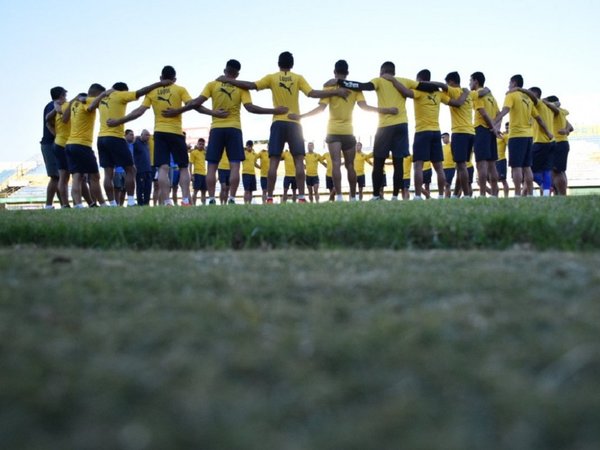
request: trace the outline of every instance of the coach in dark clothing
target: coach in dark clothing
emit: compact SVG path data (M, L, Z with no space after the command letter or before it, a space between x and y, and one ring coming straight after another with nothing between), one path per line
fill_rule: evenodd
M153 180L152 177L152 168L150 162L150 158L148 142L150 138L150 133L144 129L139 137L136 138L133 150L134 164L136 168L136 186L137 204L141 206L145 205L149 205L151 194Z

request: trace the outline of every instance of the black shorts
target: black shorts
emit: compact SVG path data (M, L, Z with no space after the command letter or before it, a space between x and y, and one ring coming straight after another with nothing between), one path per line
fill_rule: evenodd
M283 184L284 186L284 190L286 190L290 188L291 186L292 190L297 190L296 178L293 176L286 176L285 175Z
M189 164L189 160L185 138L183 135L165 132L155 132L154 135L155 148L154 157L155 166L158 167L165 165L170 165L171 157L172 156L174 163L180 168L187 168Z
M331 190L334 188L333 179L332 177L328 176L326 176L326 189Z
M479 125L475 130L474 146L475 158L477 162L484 161L497 161L498 156L496 135L489 129Z
M70 144L66 146L67 160L70 174L78 173L83 174L91 173L94 174L99 172L96 157L91 147L77 144Z
M271 126L268 147L269 156L276 156L280 157L286 143L288 144L291 154L295 156L304 155L305 153L303 132L302 127L299 123L284 121L274 121Z
M567 168L567 164L568 154L570 149L570 145L568 141L562 141L555 144L554 159L553 170L558 173L565 172Z
M229 128L214 128L210 130L209 136L208 147L206 153L206 161L210 163L216 163L218 164L221 159L224 150L226 150L228 160L231 162L240 162L246 159L245 158L243 143L242 132L239 128L227 127Z
M311 186L311 187L315 185L319 185L320 182L319 177L320 176L306 176L306 182L307 186Z
M508 142L509 156L509 166L518 168L525 167L532 167L532 137L515 137L513 138L509 138Z
M454 161L457 163L461 163L466 162L470 160L473 146L474 139L474 135L466 133L453 133L451 139L451 149Z
M171 186L172 187L176 187L179 185L180 175L180 171L178 168L174 167L170 167L169 172L169 178Z
M98 137L97 143L99 160L99 164L101 168L127 167L134 166L133 158L128 146L124 138L119 138L111 136L104 136L102 137Z
M65 147L59 145L54 142L53 151L56 162L58 170L63 170L67 171L69 170L66 151Z
M46 170L47 176L57 178L59 177L59 171L58 162L56 159L54 152L54 143L47 144L41 144L41 149Z
M197 191L205 191L207 190L206 177L205 175L198 174L194 174L193 177L193 189Z
M393 156L403 158L410 155L409 150L408 124L404 123L401 124L378 128L376 133L373 150L374 157L379 158L388 158L390 151Z
M553 166L554 148L554 143L534 143L532 147L532 172L537 173L552 170Z
M252 192L257 190L256 176L251 174L242 174L242 181L244 189L244 191L250 191Z
M446 168L448 169L443 169L445 175L446 183L447 185L451 185L455 175L456 169L454 168Z
M430 184L432 180L432 169L426 169L428 170L423 170L423 183L426 184Z
M228 169L218 169L218 179L220 183L228 186L230 182L230 170Z
M500 181L505 181L507 178L507 159L503 159L501 160L496 161L496 168L498 175L499 182Z
M123 172L115 172L113 175L113 186L115 190L125 191L125 173Z
M265 191L268 189L268 177L261 177L260 179L261 189Z
M472 184L474 180L474 167L468 167L467 170L469 177L469 183Z
M350 150L355 149L356 145L356 140L355 136L351 135L337 135L327 134L325 142L329 144L331 143L340 142L342 150Z
M362 175L357 175L357 183L358 187L364 188L366 184L366 179L364 174Z
M441 135L440 131L424 131L415 133L413 145L413 161L425 161L438 162L443 161L443 152L441 140Z
M402 185L403 189L410 189L411 179L409 178L405 179L403 179L403 183Z

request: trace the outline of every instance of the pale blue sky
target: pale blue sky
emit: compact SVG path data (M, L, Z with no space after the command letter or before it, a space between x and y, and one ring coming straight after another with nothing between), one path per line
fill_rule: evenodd
M236 58L242 62L241 79L255 80L276 70L277 55L287 49L296 57L295 71L304 75L315 88L331 76L334 62L342 57L350 63L351 79L369 80L377 75L380 64L388 59L395 62L398 75L412 78L421 68L430 68L435 79L443 79L447 72L458 69L466 85L470 73L479 69L487 75L487 83L501 103L510 76L518 72L524 76L526 86L539 85L546 94L557 94L571 113L570 120L576 124L600 124L600 91L595 84L600 80L600 61L598 57L600 5L586 0L560 1L508 0L491 4L458 0L454 2L431 1L406 5L396 0L327 2L311 1L282 3L267 1L196 2L177 0L168 2L151 0L142 2L107 0L100 2L57 0L52 2L0 0L0 54L3 62L0 80L5 89L6 102L0 113L3 144L0 148L0 161L19 161L39 154L42 109L49 99L49 89L55 85L63 85L72 96L97 81L108 87L117 81L126 81L132 90L155 81L165 63L173 65L178 73L178 82L196 96L207 82L220 75L227 59ZM243 114L244 138L260 139L268 137L270 117ZM327 114L304 121L306 138L319 142L323 137ZM355 131L367 144L376 124L375 116L356 115ZM184 118L185 127L209 126L210 118L189 112ZM152 129L152 112L129 125L137 132L144 127ZM253 93L255 104L270 106L270 93ZM302 102L304 110L316 105L315 99ZM442 125L447 127L449 112L442 110ZM375 104L375 97L368 93L367 101Z

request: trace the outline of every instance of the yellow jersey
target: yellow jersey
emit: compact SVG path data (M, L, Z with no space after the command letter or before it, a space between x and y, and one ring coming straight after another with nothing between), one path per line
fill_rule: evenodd
M193 175L206 175L206 159L205 161L206 154L206 150L193 149L189 155L189 162L193 169Z
M413 159L411 155L410 155L403 158L403 180L409 180L411 179L411 175L412 165Z
M306 96L313 90L303 76L290 71L281 71L276 73L270 74L255 82L257 90L271 89L273 102L274 107L279 106L284 106L288 108L288 113L273 116L273 121L284 121L299 122L288 119L288 114L293 113L300 114L299 101L299 92L302 91Z
M394 107L398 108L398 114L394 115L388 114L379 114L379 127L385 127L404 123L408 123L408 118L406 108L406 100L402 95L395 87L392 82L379 77L371 80L375 88L378 100L378 106L381 108L387 108ZM418 85L417 81L396 77L407 89L415 89Z
M257 157L257 153L253 150L249 150L245 148L244 151L245 158L242 164L242 174L252 175L255 176L255 164Z
M222 156L220 160L217 168L221 170L230 170L230 163L227 156L227 152L225 151L224 150Z
M294 158L290 152L289 150L285 150L282 154L282 158L284 162L285 172L285 176L290 177L295 177L296 173L295 169Z
M563 142L568 141L568 135L559 135L558 131L567 127L567 121L566 117L570 113L565 109L559 108L559 113L554 116L553 123L553 128L556 142Z
M246 90L238 88L228 83L224 83L217 81L211 81L206 85L201 94L201 96L212 99L212 110L222 109L229 112L228 116L224 118L213 117L212 120L211 128L234 128L241 129L240 109L242 104L247 104L252 103L251 94Z
M71 129L69 137L66 144L75 144L92 147L94 126L96 115L96 110L89 112L87 110L88 106L94 101L94 97L87 97L87 99L82 102L75 100L71 105Z
M306 176L318 176L318 165L322 158L320 154L313 152L309 152L305 154Z
M501 138L496 138L498 157L498 161L506 159L506 151L508 140L508 134L503 134Z
M65 147L70 135L71 126L71 122L64 123L62 119L63 119L63 115L67 110L69 106L69 102L66 102L61 105L61 111L56 113L55 120L55 144L56 144L62 147Z
M487 114L490 118L493 121L499 111L498 105L495 99L491 93L488 94L483 97L479 97L479 91L474 91L477 95L474 96L474 102L473 107L475 111L475 121L474 126L476 127L481 126L489 129L489 127L485 120L479 111L480 109L484 109Z
M180 86L173 84L173 85L161 87L155 89L146 95L141 106L148 107L152 107L155 117L155 132L163 132L183 135L182 124L182 115L170 118L161 116L163 111L170 108L176 109L181 107L192 99L187 90Z
M357 176L360 176L365 175L365 163L367 159L367 155L361 151L361 152L355 152L354 167Z
M474 92L470 92L465 101L460 107L456 107L450 106L452 128L451 129L453 133L475 134L473 123L473 98L478 94ZM448 95L451 99L455 100L461 97L463 93L463 89L459 87L448 87Z
M544 122L551 133L553 130L554 114L550 108L545 104L540 99L535 107L539 115ZM547 135L537 121L536 119L533 123L534 139L534 143L549 143L554 142Z
M126 112L127 103L137 100L136 92L126 91L115 91L101 100L98 108L100 120L100 128L98 136L103 137L109 136L111 137L124 138L125 125L123 124L114 127L110 127L105 123L109 119L119 119L125 116Z
M264 149L259 152L257 158L259 162L260 170L260 176L263 177L268 177L268 173L270 164L270 159L268 154L268 150Z
M351 91L350 95L346 98L338 97L332 97L321 99L320 104L329 105L329 117L327 133L331 135L353 135L353 128L352 117L355 104L360 101L365 101L364 94L360 91ZM325 89L328 90L334 89L333 86Z
M528 96L518 91L507 93L505 98L503 107L506 107L510 109L509 116L510 125L509 134L509 138L524 137L533 137L533 117L537 117L538 114L532 101Z
M443 166L442 164L443 169L452 169L456 167L456 164L453 158L453 157L451 149L451 144L449 143L447 144L442 144L443 156Z
M443 103L447 104L449 100L449 96L445 93L437 91L429 93L416 90L413 90L414 96L415 132L430 131L440 131L439 118L440 104Z

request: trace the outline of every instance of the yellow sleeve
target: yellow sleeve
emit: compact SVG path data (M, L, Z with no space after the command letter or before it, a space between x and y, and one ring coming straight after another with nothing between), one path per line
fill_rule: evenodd
M299 90L300 90L307 96L313 90L311 86L308 83L303 76L300 76L298 81L299 85Z
M257 89L258 90L262 90L271 87L272 79L272 75L266 75L261 79L255 82Z
M200 95L207 98L211 98L212 92L212 87L214 83L214 81L211 81L205 86Z
M241 92L241 103L244 105L252 103L252 100L251 95L248 90L242 89Z

